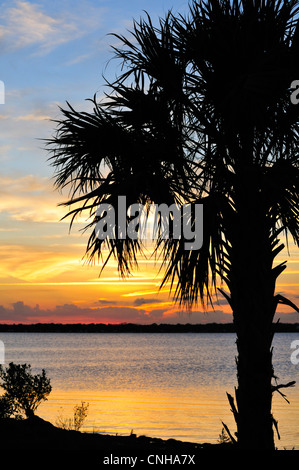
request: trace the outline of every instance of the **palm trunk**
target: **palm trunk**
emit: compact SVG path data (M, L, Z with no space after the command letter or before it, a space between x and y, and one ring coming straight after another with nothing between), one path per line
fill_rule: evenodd
M243 449L265 449L274 450L273 421L271 411L272 400L271 379L273 374L272 361L272 355L270 349L267 345L268 341L260 330L258 326L253 325L244 332L237 332L237 339L238 354L237 365L238 387L236 391L237 413L236 417L237 425L238 446Z
M237 442L239 447L243 449L274 449L273 420L271 411L272 399L271 380L273 376L272 351L274 305L274 297L276 273L272 268L274 256L273 245L271 238L269 214L263 204L262 197L259 191L254 192L252 187L253 179L248 183L242 185L240 202L236 212L236 220L231 233L231 268L228 276L231 295L231 303L237 338L237 370L238 386L236 390L236 398L237 408L232 407L237 425Z

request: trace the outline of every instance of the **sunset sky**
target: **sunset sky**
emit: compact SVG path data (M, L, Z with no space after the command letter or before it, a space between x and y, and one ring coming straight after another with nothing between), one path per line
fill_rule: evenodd
M59 107L69 101L77 110L90 110L90 104L84 100L104 93L102 73L111 78L120 69L116 61L107 62L112 58L111 44L115 44L115 39L107 34L111 32L125 34L132 24L132 18L138 19L146 9L154 19L163 15L172 6L174 11L185 12L187 2L178 0L54 0L50 1L13 1L1 2L0 19L0 79L5 83L5 104L0 104L0 213L1 217L0 228L0 322L112 322L166 323L232 322L229 306L221 299L213 312L203 313L200 305L190 314L182 313L174 304L167 288L158 293L161 276L153 259L140 261L139 270L127 281L119 279L116 263L112 261L99 279L100 265L88 266L82 262L88 236L80 231L84 221L77 222L69 234L68 221L59 221L65 210L56 206L68 196L53 190L53 173L43 141L54 134L55 125L51 120L60 117ZM290 243L290 257L285 250L276 261L288 260L288 268L278 281L277 290L294 302L299 301L299 250ZM285 307L281 307L281 321L299 321L299 315Z

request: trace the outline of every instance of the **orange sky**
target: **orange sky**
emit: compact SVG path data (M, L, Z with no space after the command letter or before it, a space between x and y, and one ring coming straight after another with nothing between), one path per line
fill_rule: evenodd
M159 293L160 279L159 266L154 259L140 259L139 268L129 280L120 280L116 262L111 260L99 279L100 265L87 265L82 261L88 236L79 231L83 226L83 220L76 222L70 234L67 221L59 221L64 211L56 205L63 200L63 196L53 191L51 178L39 179L32 175L19 178L0 178L1 195L0 204L4 222L0 229L0 254L1 258L0 271L0 322L35 322L138 322L142 323L163 322L194 322L231 321L230 309L221 297L219 305L215 304L215 312L209 309L209 313L203 313L201 306L194 307L192 315L181 312L173 302L167 286ZM276 262L288 259L288 267L285 273L280 276L276 290L296 302L298 294L299 254L297 248L290 244L290 258L285 250ZM286 317L282 317L281 321L298 321L298 314L292 313ZM287 307L280 307L281 312L292 312Z

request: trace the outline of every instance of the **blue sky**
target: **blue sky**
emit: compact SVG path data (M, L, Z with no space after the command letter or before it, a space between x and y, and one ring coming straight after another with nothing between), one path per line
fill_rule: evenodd
M179 0L160 1L156 0L122 1L63 0L57 1L22 1L1 2L0 25L0 38L1 44L0 61L1 79L6 85L6 104L0 108L1 120L1 128L0 160L5 163L2 167L2 174L28 173L32 167L35 174L48 175L50 170L45 163L46 154L40 151L41 144L35 140L39 137L49 137L54 127L46 119L58 117L58 104L64 105L66 99L76 106L83 107L88 106L84 101L96 92L101 95L103 82L102 74L112 54L109 44L115 43L115 39L107 34L113 32L125 34L127 29L131 27L133 17L139 18L146 9L154 18L162 15L172 7L181 11L186 4ZM108 74L115 70L110 66L107 70Z

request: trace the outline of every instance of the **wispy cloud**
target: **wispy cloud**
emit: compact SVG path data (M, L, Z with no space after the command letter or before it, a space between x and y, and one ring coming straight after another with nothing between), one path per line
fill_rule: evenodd
M51 116L47 115L42 115L30 113L30 114L19 116L14 119L17 121L41 121L50 120L51 118Z
M11 219L20 221L51 222L58 222L63 215L63 209L57 207L58 201L58 195L54 194L49 179L45 177L39 178L37 176L28 175L17 178L4 176L0 176L0 212L5 212Z
M102 306L114 305L118 303L118 302L114 300L100 299L99 298L98 303Z
M84 61L88 59L95 54L95 51L90 52L92 53L83 54L76 57L70 60L66 63L66 65L71 66L71 65L75 65Z
M95 17L87 17L81 10L81 15L70 12L67 15L61 11L60 14L54 16L43 11L41 5L26 1L16 0L12 6L2 9L0 31L0 37L2 44L2 50L6 51L22 49L26 47L35 46L34 54L39 55L44 55L50 52L59 45L66 43L80 37L89 32L91 27L95 27ZM102 9L98 9L95 14L98 20Z
M11 145L7 144L3 145L0 145L0 161L4 161L8 159L8 153L11 149Z
M160 303L164 301L156 298L146 299L142 297L140 298L136 298L133 303L134 303L134 306L140 306L144 305Z
M0 212L8 214L9 218L13 220L27 222L35 222L62 223L70 224L70 219L61 220L68 212L68 210L59 205L66 198L53 189L53 181L47 177L38 177L38 175L27 175L14 178L0 175ZM88 219L88 213L76 219L77 229L82 228L81 224L86 224Z

